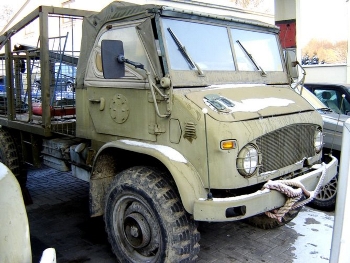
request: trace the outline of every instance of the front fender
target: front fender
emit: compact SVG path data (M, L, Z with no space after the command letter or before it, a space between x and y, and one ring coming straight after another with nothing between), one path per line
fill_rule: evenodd
M184 207L188 213L193 214L195 201L201 198L205 198L207 193L204 187L199 175L191 163L189 163L185 157L179 152L168 146L160 145L152 143L148 143L132 140L128 140L127 139L109 142L102 146L97 153L93 167L94 171L96 166L96 161L101 153L108 148L116 148L143 154L153 157L160 161L168 170L172 176L176 184Z

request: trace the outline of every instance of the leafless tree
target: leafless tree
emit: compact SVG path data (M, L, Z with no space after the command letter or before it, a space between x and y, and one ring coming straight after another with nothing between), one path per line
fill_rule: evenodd
M8 23L11 18L13 14L14 13L13 8L8 5L0 5L0 29L1 29Z
M263 2L265 1L263 0L230 0L230 1L235 3L236 5L244 8L253 7L257 7Z
M7 23L11 18L13 14L13 8L8 5L1 5L0 8L1 11L0 16L0 21L3 23Z
M229 2L235 5L236 7L250 10L254 11L258 11L267 13L271 13L273 11L268 8L266 8L266 4L265 6L266 0L226 0Z
M325 61L325 63L334 64L342 63L346 63L347 59L347 41L345 40L340 41L336 42L332 42L328 40L320 39L311 39L308 43L302 50L302 54L305 55L313 56L315 53L319 57L320 61Z

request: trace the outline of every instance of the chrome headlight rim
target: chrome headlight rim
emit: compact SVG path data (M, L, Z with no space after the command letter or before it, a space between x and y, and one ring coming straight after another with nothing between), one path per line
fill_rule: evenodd
M236 162L236 167L238 171L243 177L248 178L252 177L255 173L256 174L260 159L258 148L256 145L250 143L246 145L239 151Z
M320 153L323 147L323 134L321 129L319 128L318 127L315 131L314 136L314 149L317 154Z

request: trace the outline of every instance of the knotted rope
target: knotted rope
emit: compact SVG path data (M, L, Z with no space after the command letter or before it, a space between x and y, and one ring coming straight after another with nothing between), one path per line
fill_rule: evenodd
M283 216L291 210L303 206L309 202L313 200L318 193L320 189L326 174L326 165L322 163L322 168L323 168L321 176L317 185L314 191L308 191L301 182L293 180L279 180L273 181L269 180L262 188L262 190L266 189L275 190L285 194L288 198L286 202L283 206L278 209L273 210L265 212L268 217L276 219L281 223ZM304 194L307 198L299 202L296 201L300 200L303 196Z

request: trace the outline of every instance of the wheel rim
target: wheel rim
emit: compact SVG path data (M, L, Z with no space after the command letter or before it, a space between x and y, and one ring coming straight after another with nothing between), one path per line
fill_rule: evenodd
M316 199L324 201L332 199L336 195L337 189L337 176L335 176L330 182L322 187L321 188L317 196L316 195Z
M131 194L124 195L118 199L114 207L113 214L113 227L116 239L121 249L128 257L136 261L146 261L150 262L157 261L163 243L161 238L159 224L154 214L147 203L141 197Z
M138 249L144 247L149 244L149 243L151 239L151 235L149 226L146 220L141 214L137 213L132 213L126 217L124 221L124 233L127 240L130 245L136 249Z

